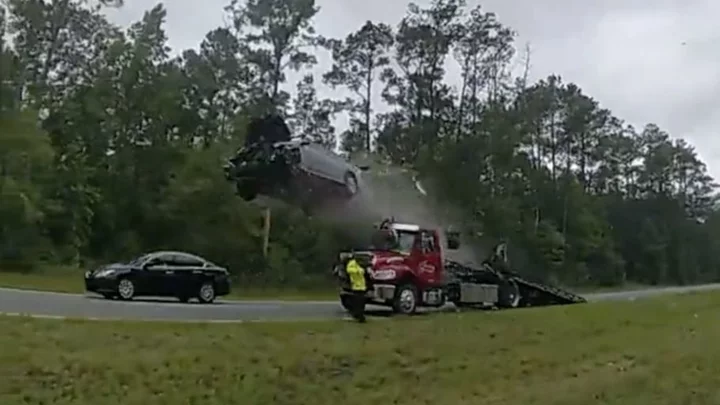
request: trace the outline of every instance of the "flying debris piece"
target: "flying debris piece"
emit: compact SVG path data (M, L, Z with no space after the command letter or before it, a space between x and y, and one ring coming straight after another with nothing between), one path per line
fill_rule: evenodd
M413 179L415 186L415 187L423 196L427 196L427 192L422 185L422 183L417 178L417 176L414 176Z

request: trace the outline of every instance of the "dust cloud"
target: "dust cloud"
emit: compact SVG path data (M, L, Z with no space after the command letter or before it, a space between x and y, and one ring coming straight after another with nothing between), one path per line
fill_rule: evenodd
M423 227L439 229L444 240L444 230L451 226L456 229L461 228L461 218L456 209L445 204L441 204L430 194L426 196L422 182L417 181L411 172L402 168L383 165L383 168L376 168L364 173L359 182L361 192L353 199L343 203L326 206L319 210L317 215L326 220L349 225L370 227L385 218L392 217L398 222L417 224ZM464 263L478 265L482 250L464 237L459 250L444 250L446 258Z

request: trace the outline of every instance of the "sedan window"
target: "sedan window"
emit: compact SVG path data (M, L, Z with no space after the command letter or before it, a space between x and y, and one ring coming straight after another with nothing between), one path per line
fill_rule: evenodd
M147 254L145 255L143 255L134 259L127 263L131 266L138 266L144 263L151 255Z
M183 254L174 254L172 257L172 261L173 265L185 267L203 267L204 261L198 258L191 255Z

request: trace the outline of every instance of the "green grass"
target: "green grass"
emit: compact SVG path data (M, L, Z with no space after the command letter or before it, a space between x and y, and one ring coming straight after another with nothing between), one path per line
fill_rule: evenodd
M45 269L34 272L20 272L0 271L0 287L72 293L84 293L83 269L61 267ZM244 288L238 285L234 285L230 295L222 298L231 299L266 300L337 300L337 292L331 288L323 289L313 289L267 287L252 287Z
M499 404L548 405L605 404L638 405L720 404L720 323L718 319L720 293L704 293L620 303L603 303L561 307L421 316L383 321L374 318L364 325L344 321L249 324L187 324L42 320L0 316L0 403L4 405L29 404L75 405L106 404L141 405L167 404L318 405L416 404L489 405Z

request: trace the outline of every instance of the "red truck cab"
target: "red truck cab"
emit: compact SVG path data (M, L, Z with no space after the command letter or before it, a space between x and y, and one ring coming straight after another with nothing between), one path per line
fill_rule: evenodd
M391 221L384 221L376 231L371 249L353 252L355 256L366 270L366 276L368 288L366 292L367 303L392 307L397 313L412 313L420 306L438 307L445 304L445 281L442 239L439 230L422 228L418 225L395 223ZM457 249L459 245L456 235L446 232L448 249ZM349 291L341 291L341 301L345 307L343 296ZM341 255L341 261L347 256L347 252Z

